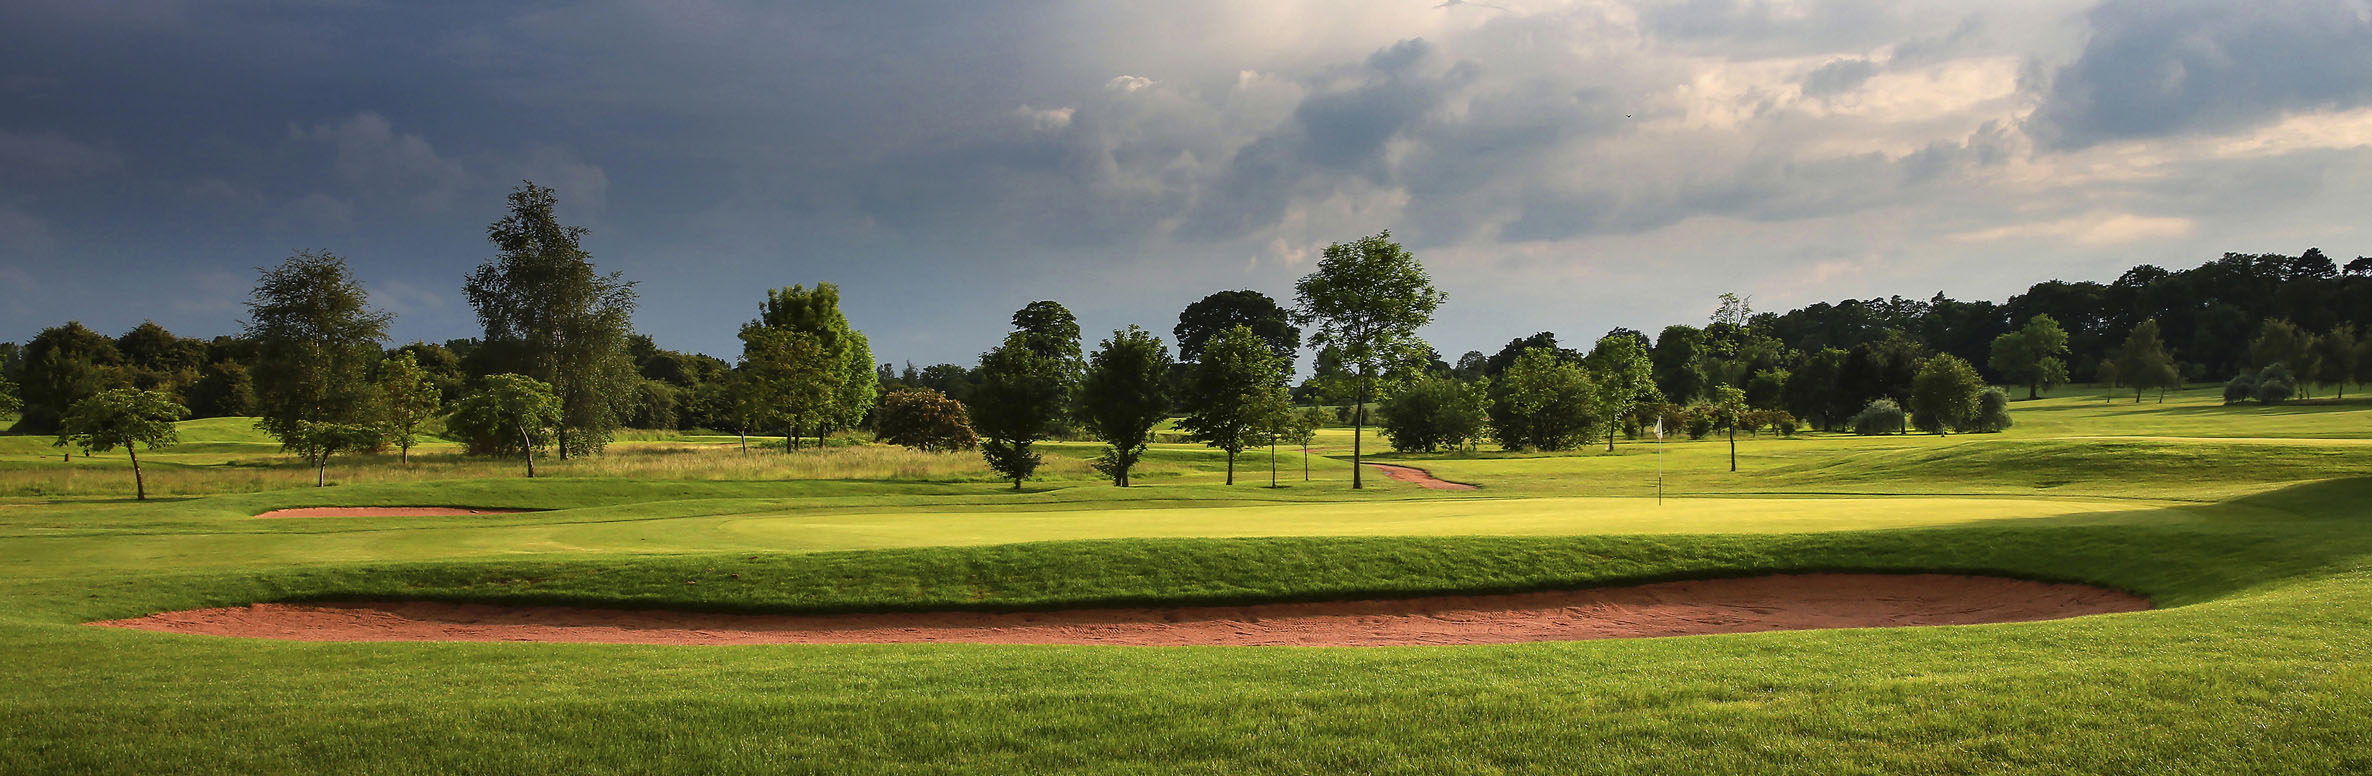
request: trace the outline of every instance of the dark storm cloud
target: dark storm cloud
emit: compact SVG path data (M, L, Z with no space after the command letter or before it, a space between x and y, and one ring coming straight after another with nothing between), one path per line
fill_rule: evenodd
M2088 13L2092 36L2078 59L2055 73L2032 125L2036 135L2055 148L2072 149L2112 140L2256 126L2295 112L2372 105L2372 18L2362 3L2301 0L2226 2L2219 0L2108 0Z
M1799 83L1806 96L1824 96L1853 90L1858 88L1880 72L1880 66L1866 59L1858 58L1835 59L1804 76Z

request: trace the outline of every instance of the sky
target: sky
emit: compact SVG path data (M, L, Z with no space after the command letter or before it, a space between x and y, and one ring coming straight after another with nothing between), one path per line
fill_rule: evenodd
M70 318L112 335L150 318L185 336L236 332L257 271L305 248L345 255L401 342L476 335L460 279L493 254L484 233L521 179L553 187L599 266L639 283L638 329L670 348L732 357L767 288L832 281L881 361L971 363L1001 338L1013 309L1050 298L1077 312L1090 343L1132 322L1167 336L1179 309L1213 291L1249 287L1286 302L1327 245L1387 230L1421 259L1449 299L1422 334L1450 359L1544 329L1583 343L1612 328L1705 322L1723 291L1749 295L1758 310L1891 294L2001 300L2042 279L2108 280L2138 262L2187 267L2229 252L2372 254L2372 6L2365 2L1697 0L1635 2L1329 1L806 3L12 0L0 7L0 340L21 341Z

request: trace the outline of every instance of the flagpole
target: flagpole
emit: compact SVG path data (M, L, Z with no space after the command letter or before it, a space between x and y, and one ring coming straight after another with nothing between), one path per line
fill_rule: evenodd
M1663 450L1665 433L1663 419L1659 416L1655 429L1658 442L1657 452L1658 462L1657 497L1659 507L1663 499L1663 480L1664 476L1663 463Z

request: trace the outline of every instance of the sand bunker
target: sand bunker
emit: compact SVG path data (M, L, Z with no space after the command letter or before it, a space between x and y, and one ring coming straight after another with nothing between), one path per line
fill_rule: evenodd
M163 613L93 625L180 633L308 641L538 641L691 645L958 642L1016 644L1374 646L1483 644L1693 635L1805 629L1975 624L2041 620L2148 609L2146 598L2089 586L1953 575L1807 574L1662 583L1628 587L1502 595L1280 604L1050 611L816 615L755 615L505 606L430 602L269 604Z
M1425 470L1412 467L1388 464L1368 463L1367 466L1377 470L1393 480L1415 484L1427 489L1442 490L1476 490L1478 486L1438 479Z
M541 510L517 509L435 507L312 507L274 510L254 515L258 518L351 517L419 517L515 514Z

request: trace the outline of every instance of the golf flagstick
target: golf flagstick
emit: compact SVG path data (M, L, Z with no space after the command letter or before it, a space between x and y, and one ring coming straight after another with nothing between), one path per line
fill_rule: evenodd
M1655 428L1655 434L1658 441L1657 454L1658 459L1657 500L1659 507L1663 499L1663 465L1662 461L1663 445L1665 435L1663 419L1658 417Z

